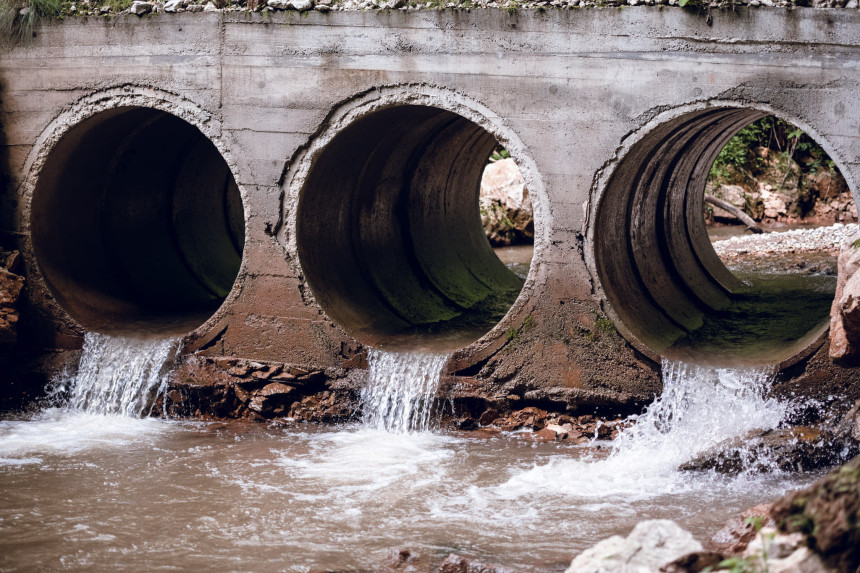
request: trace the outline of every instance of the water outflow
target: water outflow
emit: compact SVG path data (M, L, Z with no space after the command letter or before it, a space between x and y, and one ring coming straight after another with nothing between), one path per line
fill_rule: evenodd
M92 414L115 414L133 417L141 417L151 412L157 396L166 389L168 369L178 353L179 338L136 339L91 332L85 335L83 349L77 375L67 380L65 389L69 394L67 409Z
M613 456L624 457L647 456L651 463L665 463L673 467L728 439L743 436L754 430L774 429L787 415L788 404L767 396L776 374L772 367L738 368L715 368L664 360L662 366L664 388L662 393L637 420L636 424L620 435Z
M428 431L430 426L440 374L449 355L412 352L389 352L372 348L368 353L369 371L368 381L362 391L363 411L362 421L366 427L397 433Z
M662 366L664 387L663 392L636 421L633 426L623 431L611 446L608 456L586 454L579 458L563 455L552 457L549 462L514 474L497 492L506 498L530 497L537 491L599 501L611 499L632 501L693 492L699 495L714 487L710 480L719 480L718 476L708 477L678 470L679 466L720 443L755 431L776 428L788 413L789 404L767 396L775 375L771 367L745 368L714 368L664 360Z

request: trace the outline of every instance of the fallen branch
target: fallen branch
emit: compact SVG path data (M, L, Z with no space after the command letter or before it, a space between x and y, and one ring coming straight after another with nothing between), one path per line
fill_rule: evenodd
M754 233L758 234L763 233L763 230L758 223L741 210L731 204L706 193L704 196L705 202L728 212L743 223Z

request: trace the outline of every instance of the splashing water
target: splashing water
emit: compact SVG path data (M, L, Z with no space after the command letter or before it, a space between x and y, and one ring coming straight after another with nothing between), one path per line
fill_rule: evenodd
M179 350L179 339L137 339L87 332L77 374L58 380L54 389L56 404L24 419L0 420L0 466L43 463L42 456L68 456L92 449L136 447L147 443L167 431L168 421L144 417L151 413L158 396L166 390L169 369Z
M141 417L151 412L156 397L166 389L169 366L176 357L179 346L179 338L157 339L137 339L90 332L86 334L78 372L67 384L69 395L67 409L94 414L115 414L133 417Z
M368 354L369 368L368 382L362 390L362 399L364 404L362 421L366 427L396 433L421 432L429 430L440 374L449 355L411 352L390 352L373 349Z
M698 490L706 486L708 480L678 470L679 466L720 442L745 435L751 431L775 428L786 416L789 405L767 396L774 376L772 368L750 368L738 369L705 367L664 360L662 365L664 384L663 392L636 421L635 425L622 432L611 447L608 455L601 460L592 455L577 459L561 456L554 457L547 464L530 468L515 475L497 491L501 496L518 497L539 488L581 498L600 498L615 496L630 500L643 499Z

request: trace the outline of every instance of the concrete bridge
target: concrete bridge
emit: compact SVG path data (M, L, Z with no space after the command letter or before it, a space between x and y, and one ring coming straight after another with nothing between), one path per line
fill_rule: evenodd
M659 387L656 365L673 343L730 304L737 281L721 264L708 243L701 215L705 178L717 152L736 131L765 114L775 114L799 126L817 140L841 169L856 200L860 191L860 10L748 9L700 14L669 7L528 11L405 11L252 14L231 12L72 20L41 27L33 41L0 54L1 162L8 175L0 226L24 253L28 284L21 334L33 345L74 348L86 328L183 333L188 351L211 357L236 357L322 370L333 380L363 365L362 348L403 329L462 318L487 301L521 286L494 256L481 232L476 195L485 160L498 144L509 150L524 174L535 208L535 254L528 279L505 317L479 340L456 350L447 367L451 391L463 396L495 394L576 404L626 403L651 397ZM826 362L821 326L790 347L771 341L789 378L818 375L854 378L852 372Z

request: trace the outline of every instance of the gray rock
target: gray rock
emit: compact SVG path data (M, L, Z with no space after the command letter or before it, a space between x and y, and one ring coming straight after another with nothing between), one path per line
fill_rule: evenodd
M168 0L164 6L164 11L170 13L174 13L179 10L184 8L184 0Z
M312 10L314 7L314 0L290 0L290 4L291 8L297 11L302 12Z
M204 6L203 11L206 12L211 12L218 11L218 7L212 2L210 1Z
M652 573L659 570L664 565L690 553L702 551L702 546L691 534L670 520L652 520L638 523L627 537L613 536L588 549L574 559L565 573Z
M139 16L148 13L152 11L154 5L152 3L143 1L135 0L132 4L129 10L130 12Z

